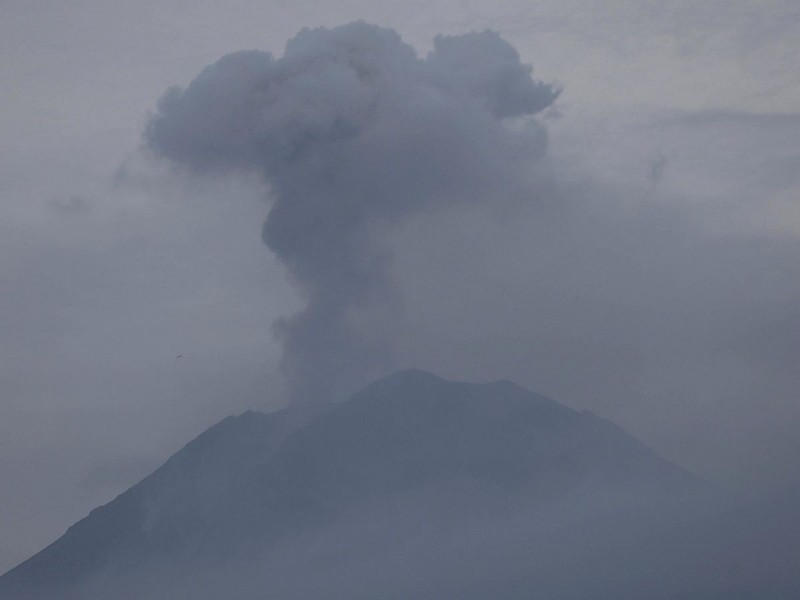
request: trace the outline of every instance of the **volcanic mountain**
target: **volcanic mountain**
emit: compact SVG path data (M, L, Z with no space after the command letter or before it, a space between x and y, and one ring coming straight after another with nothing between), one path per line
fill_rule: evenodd
M658 511L706 485L698 478L662 458L614 424L587 411L579 412L506 381L483 384L451 382L421 371L404 371L372 384L345 401L317 410L288 409L266 414L250 412L221 421L189 443L152 474L71 527L61 538L0 578L0 597L4 599L197 598L528 598L533 590L556 590L567 559L577 566L633 541Z

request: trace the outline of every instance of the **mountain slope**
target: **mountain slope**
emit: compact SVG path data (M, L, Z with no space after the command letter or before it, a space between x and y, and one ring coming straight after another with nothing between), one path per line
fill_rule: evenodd
M296 559L291 568L285 564L280 578L264 579L265 592L287 586L280 597L315 597L299 583L331 556L376 557L424 537L444 523L456 538L480 522L493 531L502 527L495 519L520 515L612 494L676 495L702 486L700 480L665 460L614 425L587 412L578 412L505 381L483 384L450 382L421 371L405 371L374 383L345 402L331 405L324 412L305 415L289 410L269 414L249 413L225 419L199 436L147 478L70 528L60 539L0 578L0 598L88 598L85 585L110 585L120 599L123 588L132 590L130 597L146 597L139 585L158 571L158 584L179 586L162 597L183 597L177 589L190 589L199 569L205 573L257 558L270 566L290 555ZM286 574L298 569L295 579Z

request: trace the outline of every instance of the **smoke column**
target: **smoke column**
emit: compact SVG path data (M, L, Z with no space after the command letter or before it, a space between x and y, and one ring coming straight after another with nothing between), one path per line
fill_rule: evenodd
M186 89L171 88L161 99L145 130L146 145L154 152L194 171L256 170L268 185L271 207L263 227L263 242L279 257L308 302L301 312L276 324L276 332L283 346L282 366L293 401L314 402L336 397L358 384L390 358L394 336L393 313L399 299L390 274L391 253L381 241L379 233L413 215L465 203L488 201L520 186L547 145L544 130L536 121L520 119L549 107L559 93L553 87L533 80L531 67L521 63L517 51L493 31L435 38L433 50L423 59L393 31L357 21L339 28L303 30L289 41L281 59L259 50L231 53L203 70Z

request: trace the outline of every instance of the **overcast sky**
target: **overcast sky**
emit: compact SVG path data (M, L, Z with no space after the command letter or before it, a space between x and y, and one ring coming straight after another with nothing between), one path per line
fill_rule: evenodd
M230 413L281 406L289 392L279 369L281 347L272 334L274 320L300 312L305 301L262 239L262 225L272 204L258 172L188 175L143 148L142 134L162 95L172 85L186 86L207 65L238 49L262 49L280 58L286 42L304 27L333 27L359 18L395 30L424 58L437 35L493 29L514 46L537 79L564 89L554 104L535 116L548 133L545 155L532 161L526 185L500 202L471 202L450 210L414 213L382 232L398 303L389 369L416 366L452 379L485 380L507 378L576 408L586 408L615 421L666 456L712 480L738 487L780 486L794 480L800 457L800 172L800 7L795 1L440 1L103 1L48 2L6 0L0 7L0 282L0 481L0 572L58 537L69 525L135 482L203 429Z

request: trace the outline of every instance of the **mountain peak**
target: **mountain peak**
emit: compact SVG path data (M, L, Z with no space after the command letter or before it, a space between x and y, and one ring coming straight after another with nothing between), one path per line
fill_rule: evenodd
M73 526L62 538L0 579L0 597L17 599L10 591L22 589L42 590L41 598L62 598L53 590L76 589L99 573L123 573L133 586L143 565L222 560L229 553L270 551L289 540L313 539L322 532L357 519L356 529L370 525L357 515L390 512L425 520L486 518L493 508L522 510L606 486L653 486L677 490L695 480L608 421L578 412L507 381L478 384L448 381L423 370L404 370L372 383L345 402L331 405L323 411L305 413L292 408L267 414L248 411L236 417L228 417L190 442L153 474Z
M421 369L412 368L395 372L377 380L365 387L362 393L379 388L412 388L451 383L444 379Z

